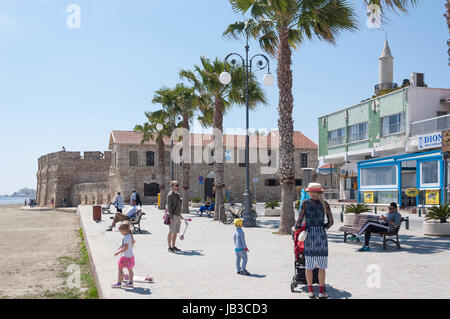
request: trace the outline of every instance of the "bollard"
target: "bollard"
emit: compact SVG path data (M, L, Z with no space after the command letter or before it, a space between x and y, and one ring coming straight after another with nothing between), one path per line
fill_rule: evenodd
M421 217L422 207L421 206L419 207L418 216Z
M377 216L377 206L375 206L374 208L374 212Z
M409 230L409 217L408 215L405 219L405 229L408 230Z
M340 213L340 217L342 224L344 220L344 213L345 207L346 206L342 205L342 209Z

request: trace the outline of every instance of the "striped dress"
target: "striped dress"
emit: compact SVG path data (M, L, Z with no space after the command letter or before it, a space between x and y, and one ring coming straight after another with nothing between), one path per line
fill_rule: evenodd
M296 227L298 228L301 224L303 217L306 219L306 230L309 232L304 244L305 268L311 270L315 268L325 269L327 268L328 254L328 246L327 235L325 229L327 227L331 227L333 222L330 216L332 214L327 214L328 221L326 225L324 222L325 216L324 208L319 200L308 199L302 202L301 212ZM326 202L327 209L329 212L329 206Z

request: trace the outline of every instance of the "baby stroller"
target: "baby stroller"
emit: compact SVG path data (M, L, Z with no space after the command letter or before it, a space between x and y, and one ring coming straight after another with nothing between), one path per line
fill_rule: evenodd
M299 235L306 227L306 223L303 223L301 227L293 234L294 247L295 261L295 274L292 280L291 285L291 292L294 292L296 287L301 284L306 285L305 263L304 248L304 242L298 240ZM319 282L318 277L318 273L319 269L315 268L313 271L313 284L318 284Z

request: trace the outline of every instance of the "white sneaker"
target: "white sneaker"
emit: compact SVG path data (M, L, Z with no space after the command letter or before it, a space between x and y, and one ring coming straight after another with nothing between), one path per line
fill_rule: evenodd
M322 293L319 293L319 298L321 299L325 299L329 297L326 293L326 292Z
M309 298L313 299L314 297L315 299L315 296L314 292L309 292L308 294Z

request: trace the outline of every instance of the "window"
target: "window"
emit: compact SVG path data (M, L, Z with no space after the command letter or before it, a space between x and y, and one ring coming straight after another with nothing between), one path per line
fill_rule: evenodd
M439 176L440 170L439 165L439 161L435 160L436 161L429 161L421 162L420 167L421 187L435 187L435 186L439 187Z
M152 151L148 151L146 154L146 166L154 166L154 152Z
M365 140L368 138L368 134L367 127L368 122L364 122L364 123L355 124L348 127L348 141L349 143L358 141Z
M136 151L130 151L129 154L129 166L138 166L138 152Z
M280 185L280 183L278 179L269 179L265 180L265 185L268 186L276 186Z
M344 127L339 129L328 132L328 146L331 147L344 144L345 142L345 131Z
M295 186L302 186L302 179L296 179L295 182Z
M155 183L150 183L152 184L144 184L144 196L157 196L160 191L159 188L159 184Z
M381 118L382 132L382 136L387 136L392 134L401 133L405 131L405 113L403 112L397 114Z
M378 167L362 168L360 171L361 179L360 184L361 188L397 188L397 167L393 165L391 166L382 166Z
M301 153L300 163L302 168L306 168L308 165L307 157L307 153Z

